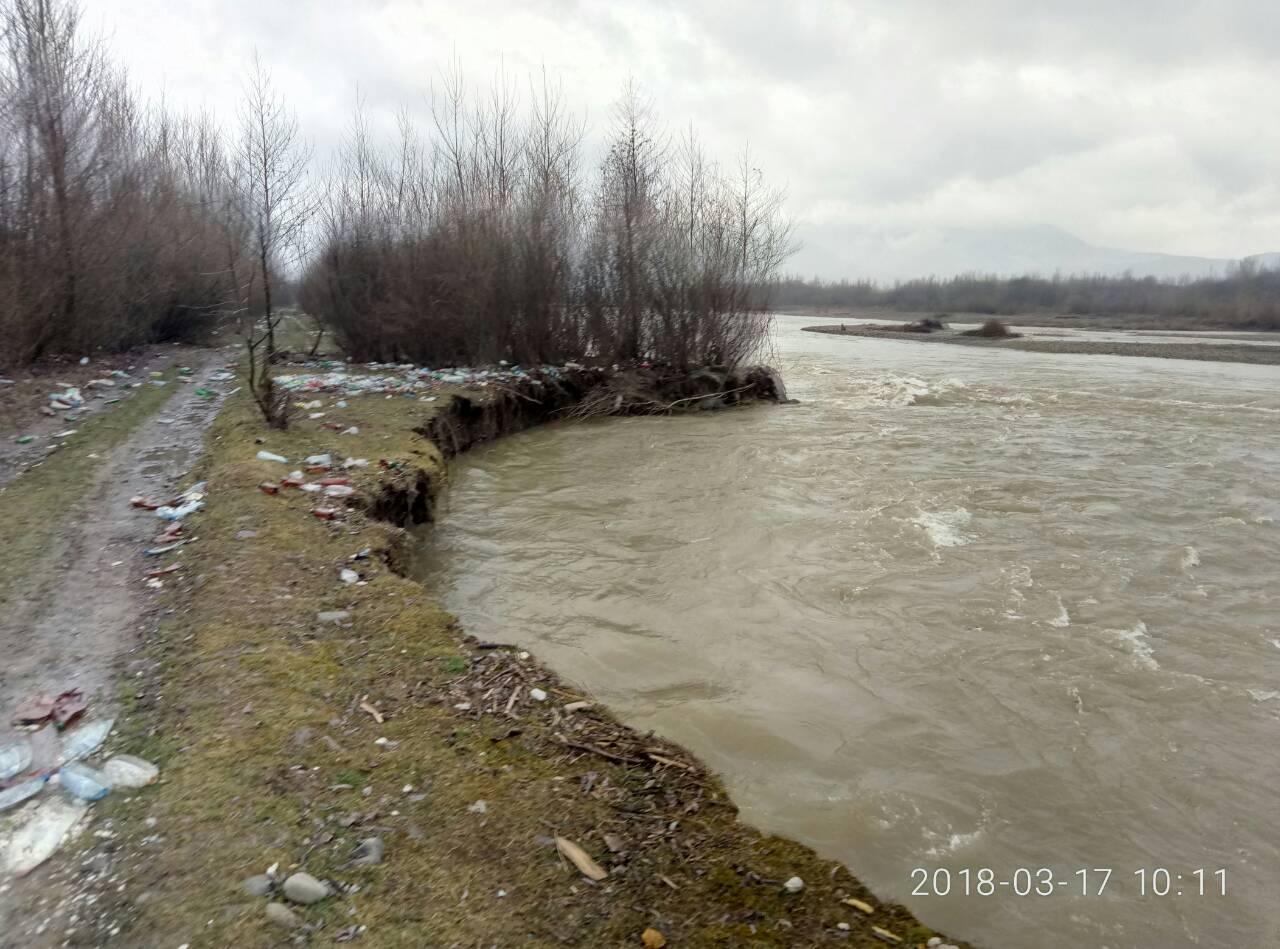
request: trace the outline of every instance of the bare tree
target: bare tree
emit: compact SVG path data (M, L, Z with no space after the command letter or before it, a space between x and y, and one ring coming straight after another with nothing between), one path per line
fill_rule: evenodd
M268 423L282 427L288 424L287 403L271 384L270 367L277 357L276 332L280 317L274 297L282 271L297 264L301 259L306 227L315 209L307 178L312 149L302 138L297 121L274 86L270 76L256 55L246 82L240 112L240 139L231 170L238 204L248 222L252 245L254 278L261 290L261 323L252 309L241 325L249 361L249 386Z

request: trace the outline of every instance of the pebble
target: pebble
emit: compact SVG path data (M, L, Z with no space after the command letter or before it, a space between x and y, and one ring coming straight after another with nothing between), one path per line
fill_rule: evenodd
M280 902L269 902L266 907L266 916L269 921L282 927L290 929L295 929L302 926L302 921L290 908Z
M850 925L845 922L838 922L837 925L837 929L844 931L850 931Z
M331 894L329 886L307 873L300 872L293 874L286 879L283 885L283 891L286 898L295 903L306 905L318 902Z
M927 941L926 946L930 949L936 949L942 945L942 940L940 937L934 936Z
M786 890L791 893L797 893L804 889L804 882L799 876L794 876L787 880L783 885Z
M350 612L345 610L340 610L336 611L323 611L317 613L317 620L324 622L340 623L346 621L350 616Z
M264 874L258 874L245 879L242 884L242 887L249 895L258 897L268 895L272 889L272 882L271 878Z

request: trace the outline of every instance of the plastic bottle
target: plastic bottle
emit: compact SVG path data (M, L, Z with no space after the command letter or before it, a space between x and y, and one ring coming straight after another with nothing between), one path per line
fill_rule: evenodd
M37 777L4 790L0 792L0 813L23 802L37 794L42 790L47 779L43 777Z
M99 770L83 763L77 761L64 766L58 773L59 782L62 788L75 797L88 801L96 801L106 796L111 788L106 776Z
M112 787L139 788L152 783L158 778L159 770L157 766L141 758L131 755L124 754L112 757L103 765L101 772Z
M82 725L69 733L64 734L62 746L61 763L66 764L80 759L92 753L104 741L114 724L114 719L99 719Z
M33 750L30 742L24 739L20 740L4 746L0 746L0 782L6 781L29 768L33 755Z
M287 459L282 456L263 450L259 450L256 456L257 459L265 461L272 461L287 464Z

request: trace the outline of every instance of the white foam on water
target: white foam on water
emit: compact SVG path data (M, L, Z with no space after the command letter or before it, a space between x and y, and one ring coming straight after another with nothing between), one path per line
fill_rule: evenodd
M1249 694L1253 698L1255 702L1260 702L1272 700L1280 700L1280 691L1268 690L1248 689Z
M1059 615L1048 621L1048 625L1057 628L1066 628L1071 625L1071 621L1069 613L1062 601L1060 596L1057 599L1059 610Z
M965 389L967 385L960 379L952 378L930 382L914 376L890 373L853 381L858 384L862 395L873 405L899 408L919 404L939 404L952 392Z
M1201 564L1201 560L1197 549L1193 546L1186 546L1184 549L1184 555L1181 561L1181 565L1184 570L1188 570Z
M1160 667L1154 656L1147 633L1147 628L1144 622L1139 621L1132 630L1112 630L1111 633L1128 644L1136 665L1151 670L1158 670Z
M981 827L969 833L963 834L952 833L945 842L930 848L926 851L927 856L940 857L973 844L984 834Z
M971 513L963 507L949 511L929 512L922 511L919 516L910 521L924 530L935 548L942 548L963 546L971 543L974 538L962 530L971 520Z

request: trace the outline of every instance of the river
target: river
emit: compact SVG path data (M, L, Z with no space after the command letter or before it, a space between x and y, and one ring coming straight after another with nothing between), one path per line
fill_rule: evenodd
M880 896L904 902L925 922L991 949L1022 947L1248 947L1265 945L1280 929L1280 828L1273 811L1280 788L1280 366L1013 352L800 332L816 318L778 317L772 360L801 404L675 417L547 426L459 457L441 521L425 535L422 574L474 635L523 644L635 725L681 742L723 775L746 820L840 859Z

